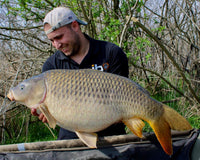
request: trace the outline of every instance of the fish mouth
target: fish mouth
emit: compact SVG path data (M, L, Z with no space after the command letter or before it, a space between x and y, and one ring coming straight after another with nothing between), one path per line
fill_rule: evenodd
M12 91L8 91L10 92L7 94L8 99L10 99L12 101L16 100L15 99L13 95Z

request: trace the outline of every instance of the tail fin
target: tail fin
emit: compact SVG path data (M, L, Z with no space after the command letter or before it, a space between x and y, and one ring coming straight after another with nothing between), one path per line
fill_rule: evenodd
M177 112L169 107L165 105L164 106L164 114L159 119L151 121L149 121L150 126L151 126L155 133L157 138L165 152L169 155L172 155L173 153L172 143L171 136L171 130L169 129L180 130L178 131L184 130L188 130L192 129L192 128L188 121Z
M171 108L166 105L164 105L164 116L171 129L181 131L185 130L189 130L192 129L192 128L188 121L177 112Z

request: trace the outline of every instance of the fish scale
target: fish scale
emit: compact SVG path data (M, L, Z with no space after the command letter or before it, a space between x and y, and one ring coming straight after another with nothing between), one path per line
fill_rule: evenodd
M158 140L166 153L171 155L173 152L170 129L179 130L187 130L192 129L190 125L185 118L184 118L174 110L150 97L147 91L142 88L141 86L129 79L124 77L108 73L87 69L83 69L81 70L51 70L43 73L37 76L35 76L22 82L15 87L10 89L8 96L11 100L14 100L31 108L38 108L46 117L50 127L55 128L56 124L64 128L75 132L84 143L91 148L96 148L97 134L94 133L104 129L115 123L122 121L131 131L139 137L142 137L142 130L145 125L143 121L147 121L154 131Z

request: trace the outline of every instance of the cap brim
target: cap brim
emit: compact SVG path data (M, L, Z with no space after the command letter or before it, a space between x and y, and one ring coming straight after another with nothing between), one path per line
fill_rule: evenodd
M87 25L88 23L83 21L79 19L76 19L77 22L83 25Z

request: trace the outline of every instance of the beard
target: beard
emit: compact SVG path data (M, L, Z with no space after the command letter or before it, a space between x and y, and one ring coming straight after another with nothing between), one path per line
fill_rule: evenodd
M75 32L73 30L74 41L72 43L72 49L69 55L70 56L72 56L77 55L80 49L81 43L79 35Z

